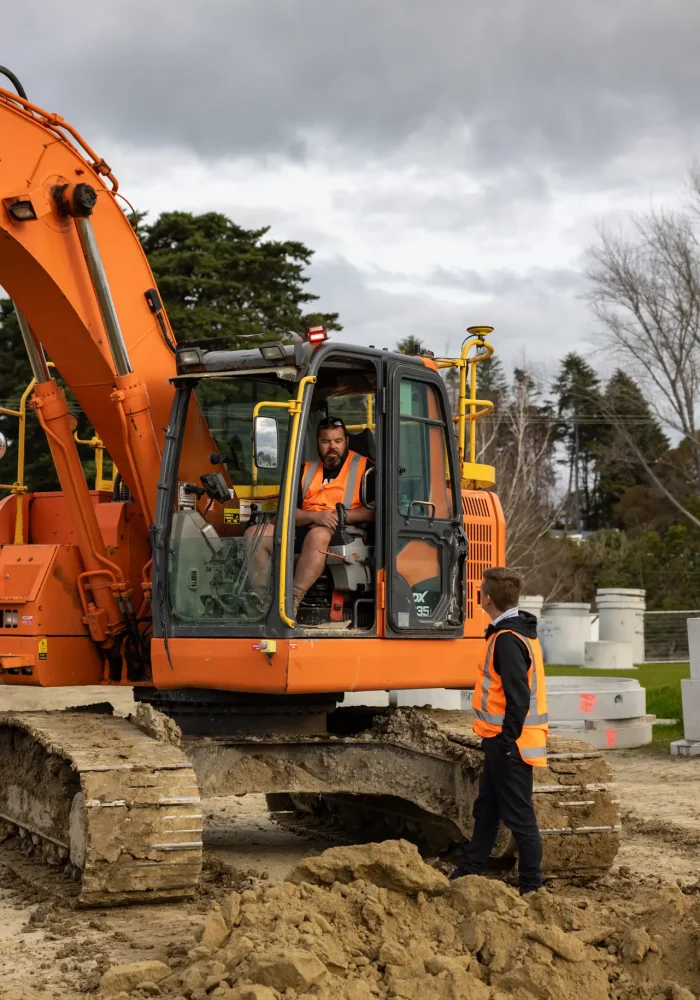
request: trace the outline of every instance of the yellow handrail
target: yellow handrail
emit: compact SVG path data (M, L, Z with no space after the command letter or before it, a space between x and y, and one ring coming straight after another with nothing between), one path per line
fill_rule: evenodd
M20 401L19 409L15 410L0 407L0 415L4 415L17 417L19 421L18 440L17 476L14 484L0 484L0 489L8 490L17 497L16 506L14 544L22 544L24 540L23 507L22 497L28 489L24 482L25 464L26 416L26 406L27 400L34 387L36 381L34 377L27 386L22 395ZM52 362L46 362L50 368L56 367Z
M29 491L24 481L26 449L26 418L27 400L37 381L33 378L22 393L18 411L0 406L0 415L17 417L19 422L18 439L17 476L14 484L0 484L0 489L8 490L17 497L14 540L14 544L22 544L24 539L23 504L20 498ZM88 440L81 440L75 432L74 438L78 444L87 445L95 450L96 472L95 489L100 490L112 490L114 481L105 480L103 474L104 444L97 434ZM47 361L47 367L55 368L54 362ZM117 472L113 464L113 475Z
M104 477L104 455L105 451L104 444L99 436L95 435L90 439L80 439L75 431L73 437L77 444L88 446L95 451L95 465L96 469L95 482L95 490L113 490L114 484L114 480L117 470L112 461L112 479L107 481Z
M458 442L461 483L463 488L487 488L495 485L495 469L491 466L476 462L476 421L493 410L493 402L477 399L477 388L476 365L492 356L494 352L493 346L485 339L494 329L488 326L473 326L468 328L467 332L472 335L463 345L460 359L434 359L440 368L458 367L459 371L459 413L455 420L458 424ZM469 368L469 395L467 395L467 368ZM469 427L469 439L467 444L467 423ZM470 351L476 347L476 352L470 356Z
M290 406L292 406L294 402L260 401L253 407L253 423L260 412L261 408L280 408L290 410ZM251 461L252 465L252 494L253 498L257 498L257 491L258 469L255 460L254 450Z
M316 382L316 376L305 376L300 381L296 399L290 402L275 405L287 408L292 416L292 422L289 436L288 457L283 496L280 563L278 604L279 615L282 621L290 627L294 627L295 622L286 615L286 579L288 546L287 542L293 485L293 477L302 408L306 386Z
M349 433L357 433L367 428L374 432L375 427L373 411L372 394L368 393L365 394L366 414L366 422L362 424L346 425L346 428Z

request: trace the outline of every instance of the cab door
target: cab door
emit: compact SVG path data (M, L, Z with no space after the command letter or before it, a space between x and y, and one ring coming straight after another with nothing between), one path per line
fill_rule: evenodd
M386 566L386 634L397 636L421 636L454 638L463 634L465 615L465 567L467 544L463 524L455 442L444 384L437 372L411 364L398 364L389 371L385 496L387 553Z

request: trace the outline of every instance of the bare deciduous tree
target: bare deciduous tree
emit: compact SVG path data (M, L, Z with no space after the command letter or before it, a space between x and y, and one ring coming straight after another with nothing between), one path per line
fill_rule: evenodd
M700 488L700 443L698 423L700 419L700 245L696 229L700 208L700 177L694 177L697 206L690 205L686 210L651 212L634 220L627 234L602 233L598 243L589 250L590 255L588 300L602 326L605 343L613 350L618 364L622 362L649 394L649 401L661 422L687 440L692 456L693 489ZM685 517L700 527L700 522L668 488L658 474L645 460L623 423L619 420L619 432L636 454L650 480Z
M480 420L479 459L496 467L497 489L507 524L507 563L530 574L537 559L538 543L550 532L560 513L555 498L556 475L554 461L556 422L548 404L541 401L542 390L533 372L517 369L512 384L492 415Z

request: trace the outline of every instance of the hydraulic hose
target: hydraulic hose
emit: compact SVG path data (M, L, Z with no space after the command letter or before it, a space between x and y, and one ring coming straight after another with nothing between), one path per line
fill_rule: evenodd
M0 73L9 79L15 88L18 95L24 100L28 100L26 92L18 78L9 68L0 65Z

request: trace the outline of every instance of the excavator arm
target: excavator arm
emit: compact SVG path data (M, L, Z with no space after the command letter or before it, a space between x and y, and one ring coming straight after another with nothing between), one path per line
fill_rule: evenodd
M174 338L145 254L123 208L117 182L109 167L60 116L48 113L12 91L0 89L0 284L10 295L40 349L46 351L95 428L149 523L155 502L160 452L174 394L169 379L175 375ZM202 458L216 449L205 422L196 409L190 417L183 445L182 466L194 480L202 473Z

